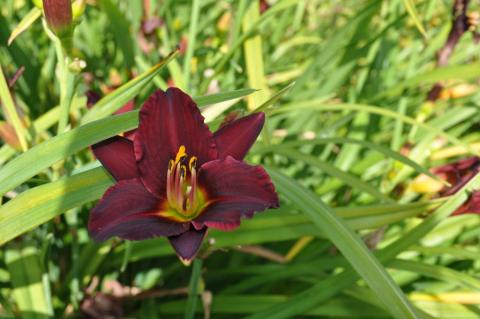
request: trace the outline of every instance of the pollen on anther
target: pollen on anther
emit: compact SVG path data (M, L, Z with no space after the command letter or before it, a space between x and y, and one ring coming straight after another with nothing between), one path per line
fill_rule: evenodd
M181 145L176 155L175 162L176 163L178 163L187 157L185 145Z
M181 177L185 177L186 175L186 167L185 165L181 165L180 170L180 175Z
M197 161L197 157L196 156L192 156L189 161L189 170L191 171L193 167L194 169L196 166Z

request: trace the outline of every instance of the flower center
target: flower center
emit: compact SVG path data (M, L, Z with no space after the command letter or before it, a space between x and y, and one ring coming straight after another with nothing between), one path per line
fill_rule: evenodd
M197 185L197 174L196 169L197 157L193 156L188 157L185 146L181 145L174 159L170 160L168 165L166 190L168 207L161 214L162 216L176 221L183 222L189 221L197 217L206 204L205 197Z

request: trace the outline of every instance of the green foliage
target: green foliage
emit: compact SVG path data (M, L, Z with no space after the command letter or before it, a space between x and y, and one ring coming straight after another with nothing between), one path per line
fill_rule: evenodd
M436 54L449 36L452 1L329 1L314 0L244 1L137 1L101 0L89 2L75 29L73 48L66 58L41 21L41 11L29 1L5 0L0 9L0 120L10 126L12 140L0 126L0 192L3 196L0 212L0 318L74 318L86 316L148 318L301 318L305 317L338 318L477 318L480 312L479 273L480 214L449 217L480 185L480 177L475 177L452 196L438 199L438 191L420 193L418 175L429 176L426 187L440 180L429 168L480 153L478 127L480 59L470 32L463 35L445 67L437 67ZM245 220L235 232L210 231L199 259L189 267L182 266L164 237L135 243L115 239L99 244L89 238L87 228L89 210L114 181L92 156L88 146L138 126L138 108L156 88L165 88L173 83L195 97L209 126L215 130L229 112L266 111L267 123L246 162L267 166L281 197L281 207ZM444 85L439 99L427 103L427 94L436 82ZM103 98L87 109L86 91L100 92ZM132 99L137 110L119 115L113 114ZM61 82L67 69L75 83ZM66 89L75 90L65 103ZM272 4L266 11L257 11L267 3Z

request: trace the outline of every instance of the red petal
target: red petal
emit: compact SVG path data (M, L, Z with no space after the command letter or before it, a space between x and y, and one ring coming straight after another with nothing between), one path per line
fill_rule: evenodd
M173 236L178 235L188 230L188 223L176 223L165 219L158 216L158 210L161 205L161 201L148 192L139 179L132 179L118 182L117 184L109 188L102 198L91 212L88 227L90 235L97 241L102 241L114 236L130 240L140 240L158 236Z
M231 156L238 160L242 160L254 143L262 129L265 121L265 117L264 113L260 112L236 120L222 127L217 131L214 134L215 141L219 155L219 158L224 158L228 156Z
M170 88L165 92L158 90L145 102L140 112L140 123L134 141L135 154L142 180L147 189L153 193L164 196L166 186L166 176L169 160L174 159L181 145L185 145L188 156L197 156L199 166L208 161L216 158L217 154L213 137L196 105L188 95L176 88Z
M126 138L119 136L115 136L99 143L93 145L92 148L94 154L97 158L107 170L117 181L135 178L139 176L134 154L133 142Z
M453 216L461 215L466 214L480 214L480 192L478 191L474 191L470 196L466 202L455 211L452 215Z
M254 212L259 212L269 208L274 208L279 206L278 199L275 189L268 175L262 167L258 166L252 166L228 156L226 159L212 161L207 163L202 166L199 172L199 185L206 191L208 200L212 202L195 220L194 226L197 228L203 224L209 227L225 230L230 230L240 225L241 216L251 217Z
M87 101L86 105L88 109L90 109L101 99L101 95L94 91L90 90L86 92Z
M123 137L124 137L133 142L135 138L136 132L137 131L135 128L134 130L128 131L123 133Z
M189 261L193 259L197 253L205 236L207 231L206 226L202 230L197 230L193 228L179 235L169 237L169 240L172 246L175 250L177 254L181 259L185 261Z

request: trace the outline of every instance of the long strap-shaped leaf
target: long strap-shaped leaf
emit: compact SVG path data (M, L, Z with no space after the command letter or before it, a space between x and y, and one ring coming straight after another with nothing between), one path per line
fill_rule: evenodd
M34 147L7 163L0 171L0 195L8 191L21 184L46 168L76 152L107 138L132 129L138 125L138 111L133 111L93 122L61 134Z
M356 176L341 170L334 165L330 164L329 162L323 161L314 156L300 152L290 148L286 148L282 147L277 149L274 154L276 154L285 156L296 161L300 161L314 167L316 167L323 171L324 173L336 178L355 189L367 193L380 200L390 203L395 203L395 201L375 188L375 187L363 181Z
M342 111L346 110L376 114L386 117L392 118L422 128L429 132L445 138L450 142L455 145L463 147L468 150L471 154L480 155L477 151L473 150L470 146L459 139L449 134L442 130L430 125L420 122L413 118L388 109L376 106L360 104L352 104L348 103L342 104L328 104L322 99L316 99L318 100L304 101L299 101L291 104L285 105L281 107L270 111L270 115L279 114L287 112L297 112L305 109L309 109L323 111Z
M22 123L17 110L8 86L7 82L0 65L0 102L3 103L4 116L6 117L8 122L11 123L17 136L21 146L22 150L25 151L28 149L27 138L28 134L25 128Z
M97 168L92 170L59 180L59 181L40 186L23 193L0 207L0 225L2 225L0 235L0 245L33 228L48 221L68 209L100 198L103 193L109 185L113 184L113 180L103 168Z
M177 55L178 51L174 51L167 56L164 60L152 67L144 73L123 85L113 92L107 95L97 102L93 107L82 119L82 123L86 123L97 120L112 114L137 95L138 95L139 91L152 81L155 76L160 72L161 68L167 64Z
M310 217L312 221L335 245L342 253L356 271L366 282L377 295L394 317L403 319L408 318L418 318L415 308L411 304L406 298L403 293L386 271L360 238L348 227L344 221L340 218L312 192L299 184L294 180L274 170L268 170L278 190L294 203L302 212Z
M19 309L22 313L22 318L29 319L47 319L53 317L53 310L49 282L48 277L42 267L39 251L35 246L28 246L16 249L9 247L5 253L5 262L10 275L10 281L13 288L13 296Z
M298 147L306 145L329 144L329 143L336 144L357 144L362 146L379 152L410 167L420 173L422 173L448 186L449 184L419 164L398 152L394 151L387 147L367 141L349 138L335 137L329 137L327 138L319 138L311 140L299 140L284 142L281 145L282 149ZM279 145L267 145L269 146L256 147L252 152L261 153L275 152L279 149Z
M310 288L294 296L280 305L266 309L253 316L247 317L250 319L259 319L267 317L271 319L278 319L291 318L297 315L304 313L310 309L336 295L353 284L357 278L356 273L351 269L347 269L343 272L314 285ZM480 187L480 174L477 174L473 179L454 195L452 196L431 215L421 223L404 235L398 240L380 251L376 254L383 263L387 263L414 244L418 244L419 240L435 228L438 224L452 213L468 198L470 192Z

